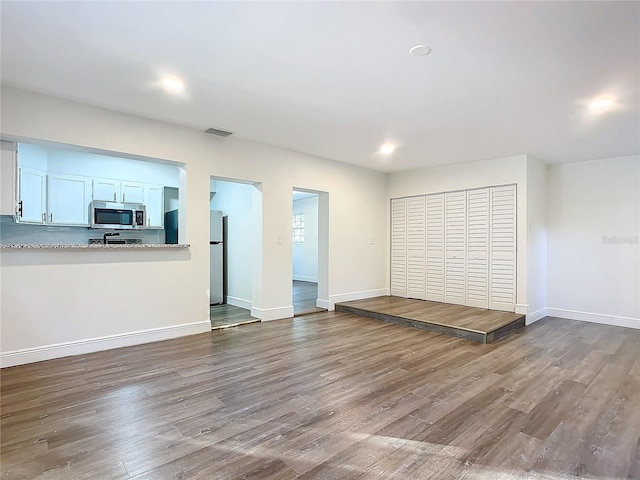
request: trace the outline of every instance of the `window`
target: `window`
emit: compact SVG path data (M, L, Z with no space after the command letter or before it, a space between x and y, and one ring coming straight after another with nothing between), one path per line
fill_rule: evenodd
M292 239L293 243L304 243L304 213L298 214L293 214L293 224Z

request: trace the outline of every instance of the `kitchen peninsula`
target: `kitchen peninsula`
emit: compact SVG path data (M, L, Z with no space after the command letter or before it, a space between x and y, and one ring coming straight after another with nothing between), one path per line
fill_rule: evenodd
M7 245L0 245L0 249L26 249L30 250L37 249L50 249L73 250L119 250L123 249L126 250L131 249L135 250L146 249L155 249L159 250L166 249L180 249L189 248L191 244L115 244L117 245L110 244L104 245L106 244L9 244Z

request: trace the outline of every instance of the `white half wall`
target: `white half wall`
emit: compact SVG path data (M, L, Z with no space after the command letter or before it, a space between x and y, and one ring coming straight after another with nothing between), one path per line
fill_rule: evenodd
M386 174L234 138L219 138L194 129L163 123L8 87L1 87L2 138L21 141L38 140L66 145L77 145L109 155L153 158L181 163L180 206L186 210L180 217L180 241L192 245L188 250L167 252L109 251L3 250L0 254L0 319L1 324L0 355L9 354L13 351L187 324L205 325L208 318L210 178L249 179L261 185L263 229L260 233L259 250L255 255L258 266L254 272L253 311L270 319L290 316L292 295L291 192L295 186L328 193L328 297L355 292L368 292L386 288L388 263ZM102 302L104 298L119 298L124 292L136 292L135 301L127 301L127 307ZM169 330L177 336L186 330Z
M318 283L318 196L314 196L293 201L293 214L304 214L305 227L305 237L304 242L297 243L293 243L293 279L310 282Z
M640 328L640 247L638 239L640 235L640 155L618 158L552 165L548 166L548 301L549 314L569 318Z

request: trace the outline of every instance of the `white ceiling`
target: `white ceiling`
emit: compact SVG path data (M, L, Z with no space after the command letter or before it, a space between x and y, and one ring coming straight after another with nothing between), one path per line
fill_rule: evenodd
M209 126L230 130L237 137L385 171L529 153L550 163L640 154L640 2L80 2L13 2L1 1L1 69L2 83L205 130ZM156 87L159 74L181 75L188 87L185 95L171 98ZM589 114L585 103L602 95L612 95L620 105L616 110L596 116ZM432 54L418 58L408 55L409 47L421 43L432 46ZM375 152L384 141L396 142L398 150L388 158Z

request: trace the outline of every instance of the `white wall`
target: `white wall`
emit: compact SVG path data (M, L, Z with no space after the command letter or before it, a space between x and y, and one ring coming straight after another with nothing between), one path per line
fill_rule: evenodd
M244 308L251 309L253 305L253 265L256 252L261 246L259 241L260 237L262 205L259 196L253 195L257 191L254 185L222 181L216 181L217 192L210 204L212 210L221 210L227 217L227 234L228 240L226 244L228 263L228 294L227 303Z
M638 243L640 216L640 156L625 157L548 166L548 315L640 328L640 247Z
M79 348L98 349L131 341L142 342L154 338L155 333L175 336L208 329L209 301L208 297L209 269L208 227L210 176L245 179L249 172L252 180L261 183L263 207L263 227L260 251L256 253L260 268L254 281L253 313L264 320L292 316L291 193L294 187L327 192L329 217L328 292L330 302L349 296L364 297L388 293L388 268L384 259L388 257L386 179L385 174L276 148L230 138L222 139L192 129L149 120L3 86L1 108L3 137L10 140L36 139L92 148L112 154L164 159L185 164L186 177L181 185L180 205L186 207L186 215L180 215L180 240L192 244L187 251L46 251L2 250L0 261L2 339L0 345L3 365L77 352ZM136 292L138 303L130 308L96 308L99 291L111 297L127 292Z
M42 146L26 144L23 144L18 146L19 150L18 155L20 166L29 167L44 171L48 171L48 149Z
M64 173L92 177L115 179L146 183L160 184L171 187L178 187L179 176L178 171L178 166L174 164L155 162L151 159L146 161L96 154L68 149L56 148L46 145L19 144L19 166L26 166L54 173Z
M48 171L60 173L70 173L83 176L116 179L145 183L159 184L171 187L178 187L179 176L177 165L148 161L142 161L119 157L100 155L85 152L48 148Z
M305 224L305 241L301 243L293 243L293 279L298 280L318 283L318 196L314 196L293 201L293 214L304 214Z
M512 157L432 167L389 174L388 198L386 207L387 219L389 218L389 207L391 198L434 193L507 184L517 184L517 287L516 312L525 314L530 313L527 297L527 171L528 159L526 155Z
M527 323L531 323L544 317L546 313L547 297L547 222L546 214L547 208L546 165L538 160L528 156L527 165L527 292L528 309Z

